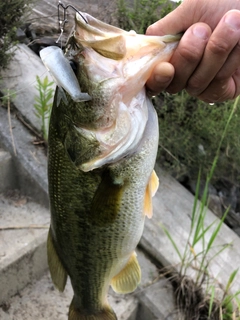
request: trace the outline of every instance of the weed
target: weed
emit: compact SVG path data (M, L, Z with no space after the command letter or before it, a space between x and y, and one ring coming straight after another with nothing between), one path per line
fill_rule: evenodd
M221 136L232 109L232 102L217 103L213 106L189 96L184 90L178 94L172 95L164 93L154 98L154 104L158 113L160 136L159 141L158 162L177 178L186 175L194 180L197 179L199 168L202 167L202 179L206 179L208 172L210 171ZM237 104L232 117L230 126L222 142L219 152L219 156L212 179L212 183L223 177L227 177L231 181L239 181L240 173L240 155L239 150L240 146L239 133L239 123L240 111L239 104Z
M145 0L134 0L133 6L128 5L125 0L118 0L118 21L119 27L125 30L130 30L132 29L138 33L145 33L148 26L163 17L175 8L177 4L169 2L165 0L151 0L153 1Z
M13 49L17 42L16 32L18 27L23 24L22 19L30 9L29 6L33 1L31 0L10 0L6 1L0 1L0 10L1 14L0 23L0 68L6 68L10 60L14 53Z
M36 103L34 104L36 116L40 118L41 120L41 130L44 140L47 141L48 135L48 131L47 131L50 114L52 105L52 101L54 90L52 87L53 86L53 82L49 82L47 75L41 82L41 80L38 75L36 78L37 82L36 89L38 90L38 94L39 94L35 99Z
M178 255L181 263L180 271L173 276L171 280L175 289L177 306L184 312L187 319L199 319L225 320L236 319L236 316L239 317L239 302L238 298L240 291L231 294L230 289L239 269L233 271L230 276L227 283L221 298L217 297L215 288L217 281L211 277L208 271L208 267L212 260L231 244L223 245L210 259L209 254L213 247L228 211L227 209L221 220L216 223L216 221L207 226L205 222L208 188L218 162L223 142L226 136L237 107L239 98L235 100L221 137L210 172L208 175L205 187L201 201L199 206L198 200L200 184L201 171L199 172L196 193L192 212L189 236L182 255L179 247L165 227L161 226L166 235L172 244L174 249ZM190 269L195 270L195 274L194 278L187 275ZM201 251L197 253L196 245L201 243ZM208 241L206 239L206 233L211 230L211 235Z

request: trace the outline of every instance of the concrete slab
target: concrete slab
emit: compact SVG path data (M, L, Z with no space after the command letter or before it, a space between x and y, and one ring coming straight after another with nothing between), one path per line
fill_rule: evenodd
M137 320L145 320L149 319L154 320L184 320L184 317L176 309L173 291L172 287L170 283L165 277L159 279L156 283L154 283L150 286L142 290L137 295L140 304L137 317Z
M16 188L17 187L16 174L10 153L1 149L0 150L0 193L3 192L4 192L15 187Z
M70 303L72 299L73 294L70 282L68 281L65 289L63 293L59 293L53 286L49 274L47 273L38 281L34 281L17 295L9 300L2 310L0 307L0 320L30 320L34 319L41 320L51 320L55 319L62 320L66 320ZM136 298L123 296L117 298L110 294L109 297L109 302L117 314L119 320L135 320L138 304Z
M47 234L50 218L48 210L33 202L24 197L19 197L10 199L0 194L0 283L1 287L0 294L0 305L9 299L9 297L15 294L34 279L42 275L47 268L46 253L46 244Z
M166 310L170 310L174 304L172 289L166 279L153 284L158 278L158 271L155 265L149 261L149 260L141 250L137 250L137 255L142 271L142 281L140 286L134 294L122 295L116 294L110 288L109 295L109 302L115 311L119 320L143 320L164 319L157 316L166 314ZM61 294L54 288L48 272L39 281L33 280L30 285L19 291L14 297L7 299L0 309L0 319L5 320L26 320L35 319L42 320L59 319L65 320L67 317L68 310L73 294L70 282L68 281L65 291ZM158 291L164 294L164 300L162 301ZM165 318L171 320L176 318ZM139 307L141 311L138 311Z
M176 271L180 265L180 261L177 254L168 238L161 228L161 223L165 226L175 241L182 254L188 239L191 221L191 217L194 200L193 195L183 187L175 180L158 167L156 168L160 181L160 186L153 200L153 216L151 220L146 219L143 236L140 243L144 248L149 253L157 260L165 266L172 266ZM209 253L208 260L216 254L225 244L231 244L230 246L215 257L211 262L208 269L210 274L216 279L216 286L220 283L225 287L228 281L230 274L240 266L240 239L230 228L223 224L215 241L213 248ZM219 220L210 210L206 210L205 228L215 221L218 224ZM238 273L232 286L233 293L238 291L240 286L240 273ZM206 234L206 241L206 247L213 232L212 226ZM203 250L202 243L199 243L195 250L197 254ZM193 269L190 273L194 274Z
M17 119L14 113L11 115L12 131L16 150L16 154L14 151L12 141L9 132L9 128L7 110L0 107L0 147L8 151L11 155L17 179L17 185L24 195L29 196L37 202L48 208L48 192L47 169L47 158L44 149L40 146L34 145L35 136Z
M28 120L31 125L40 132L41 130L41 123L40 119L36 116L34 106L35 101L35 97L39 95L38 91L35 87L37 83L36 76L38 76L43 80L47 75L49 81L53 81L51 75L47 71L40 58L34 53L24 44L19 44L16 48L15 54L8 67L6 70L2 70L0 74L1 81L0 84L0 89L5 95L9 94L11 99L16 107L21 113L24 118ZM54 90L55 85L51 86Z

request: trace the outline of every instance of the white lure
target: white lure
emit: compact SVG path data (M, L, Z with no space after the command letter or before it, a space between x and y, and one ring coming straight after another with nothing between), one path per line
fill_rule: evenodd
M45 48L40 51L40 57L44 64L47 69L51 74L58 87L65 89L74 101L78 102L83 101L87 101L92 100L88 93L82 93L77 79L71 67L68 59L64 56L63 52L59 47L55 46L50 46ZM64 100L66 101L66 95L62 91Z

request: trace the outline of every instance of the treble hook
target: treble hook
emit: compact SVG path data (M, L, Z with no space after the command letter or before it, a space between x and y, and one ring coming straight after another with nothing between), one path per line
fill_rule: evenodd
M88 22L84 16L73 6L70 4L69 3L66 7L60 0L58 3L58 17L59 27L61 32L59 37L56 42L57 43L59 42L60 38L61 38L64 31L64 27L67 22L68 22L67 17L67 9L70 8L77 12L82 18L85 22L87 25L88 23ZM63 14L62 18L64 19L61 19L61 15L60 8L61 6L63 10Z

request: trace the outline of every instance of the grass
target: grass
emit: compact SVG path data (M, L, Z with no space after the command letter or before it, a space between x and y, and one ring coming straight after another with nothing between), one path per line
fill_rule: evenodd
M117 14L119 27L125 30L130 30L132 29L138 33L142 34L146 32L147 27L156 21L163 17L175 8L180 2L176 3L164 0L134 0L133 5L129 6L125 0L118 0L118 12Z
M153 100L158 114L160 135L158 157L158 162L177 178L186 176L192 180L197 179L199 168L202 167L202 180L206 178L212 166L217 148L226 124L230 115L232 106L232 101L210 105L190 96L184 91L172 96L164 92ZM222 142L218 160L214 172L212 179L212 183L217 182L220 178L225 178L237 185L240 177L240 154L239 125L240 109L238 104L234 111L230 126Z
M24 19L30 11L30 6L35 0L9 0L7 1L0 1L0 10L1 14L0 21L0 68L6 68L10 60L14 54L14 48L17 43L17 38L16 31L17 33L17 28L24 24Z
M207 203L208 187L214 173L219 157L223 141L226 135L238 104L239 96L235 101L221 137L210 172L207 177L206 183L200 205L198 201L201 177L201 171L199 172L196 193L192 211L190 231L183 253L174 240L172 236L164 226L161 226L177 254L181 265L179 272L173 275L171 279L173 286L175 290L177 307L184 312L186 319L199 319L223 320L240 319L240 303L239 298L240 294L240 290L231 294L231 288L238 273L238 269L234 270L230 275L226 286L223 290L221 298L219 294L217 279L212 279L209 270L209 266L212 260L223 251L231 244L227 244L219 248L213 256L209 257L209 253L212 251L216 239L218 235L228 211L227 209L221 220L215 221L206 227L206 217L207 211L206 207ZM197 245L201 243L201 251L197 253ZM194 270L194 276L188 276L190 270ZM211 233L208 241L206 238L207 233Z
M42 81L37 75L37 82L36 89L38 90L38 94L35 98L36 103L34 104L35 112L36 116L41 119L41 132L45 141L47 141L48 137L48 126L49 120L52 104L52 100L54 92L54 89L52 88L53 82L49 82L47 75Z

